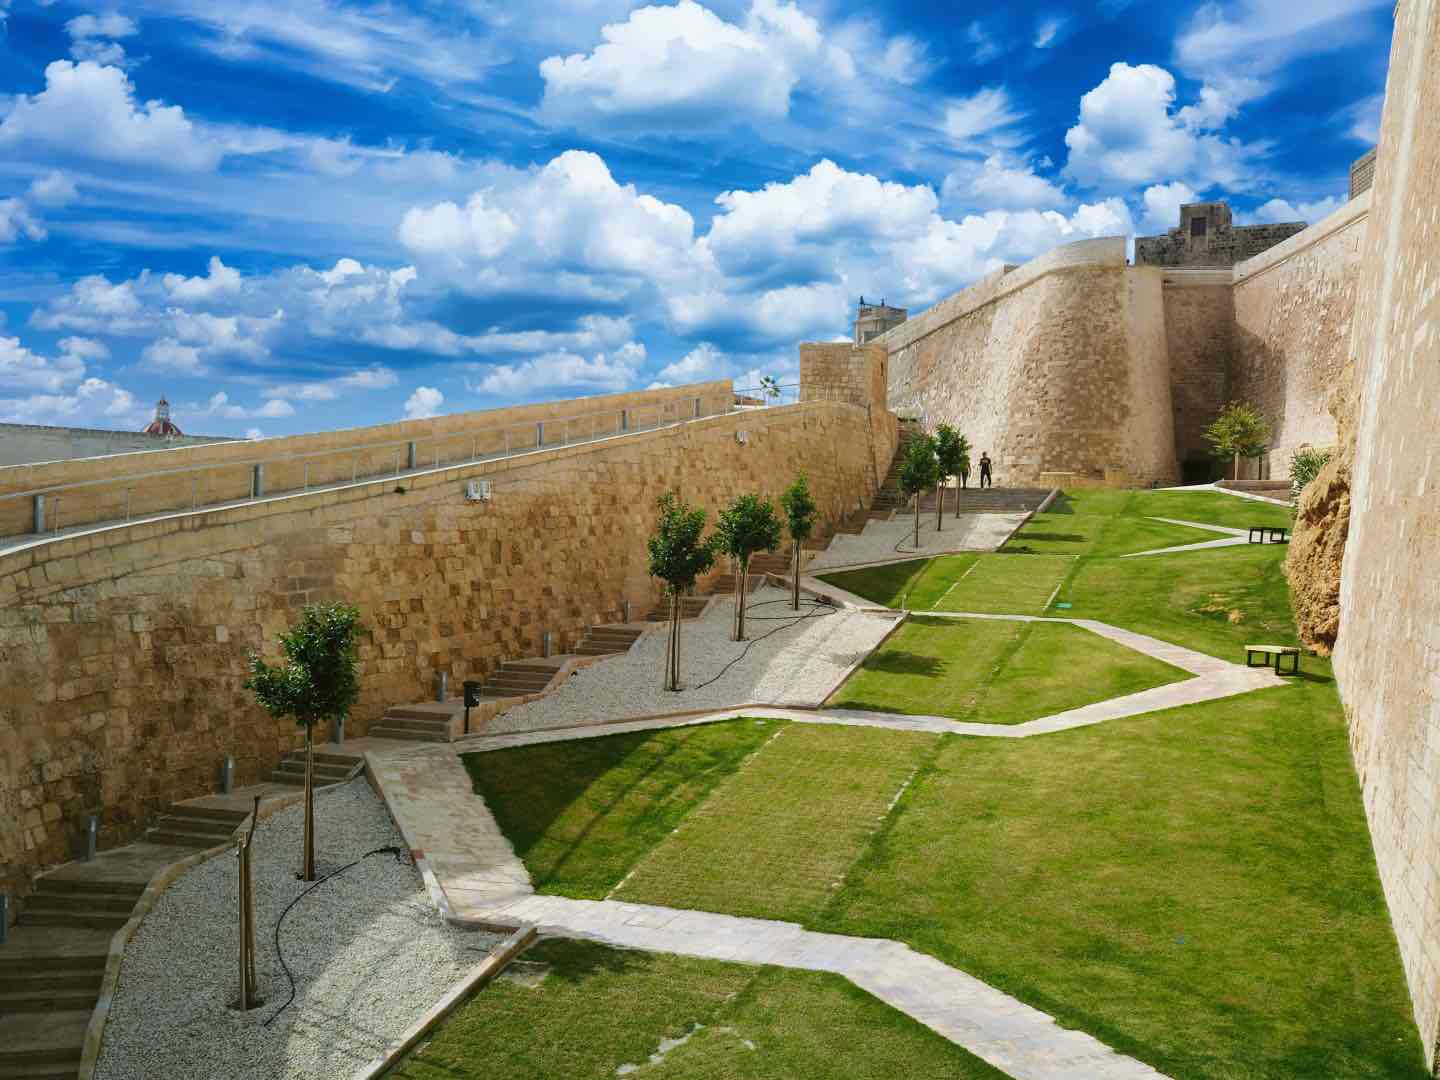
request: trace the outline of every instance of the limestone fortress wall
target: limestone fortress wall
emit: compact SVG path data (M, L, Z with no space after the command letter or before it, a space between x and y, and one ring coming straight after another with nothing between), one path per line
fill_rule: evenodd
M898 412L922 417L928 427L946 421L966 432L977 454L988 449L1002 484L1032 484L1048 479L1066 483L1066 473L1099 478L1122 470L1126 483L1173 482L1177 477L1160 269L1127 266L1123 236L1066 245L1019 268L1005 268L873 340L888 352L890 405Z
M216 790L223 755L236 756L238 784L259 780L301 739L293 724L275 725L242 688L248 650L275 652L274 640L308 601L345 600L363 610L362 696L349 731L362 735L388 706L430 698L437 672L448 672L452 686L514 659L540 654L542 632L553 633L557 652L572 647L591 623L617 620L628 598L639 616L659 594L647 573L645 542L653 526L655 498L670 489L713 512L742 490L778 494L800 469L807 471L822 515L832 522L873 499L896 445L896 421L870 389L884 383L862 364L848 367L809 390L825 400L705 417L640 433L405 476L192 513L59 538L0 554L0 887L24 894L35 869L68 859L85 815L99 813L103 847L134 839L153 814L174 800ZM728 382L393 425L382 434L419 439L512 420L661 402L734 397ZM379 442L375 428L261 443L275 470L299 467L288 453ZM144 456L146 469L208 461L218 470L248 445L183 449ZM124 471L118 458L52 467L72 479L76 469ZM474 477L492 481L490 502L467 502L464 483Z
M1255 403L1272 423L1272 443L1263 465L1273 477L1286 477L1293 452L1301 446L1334 447L1338 429L1328 406L1347 366L1362 250L1367 231L1372 195L1367 191L1301 233L1234 268L1234 337L1228 384L1230 396Z
M1336 667L1381 876L1408 978L1422 1040L1433 1063L1440 1066L1440 504L1440 178L1440 0L1402 0L1397 9L1372 201L1350 344L1355 376L1352 407L1341 407L1341 462L1314 484L1313 509L1349 498L1348 524L1340 515L1314 514L1310 527L1344 533Z
M1018 268L1005 267L871 341L887 351L891 406L933 424L948 422L965 432L977 450L989 449L1003 483L1070 482L1136 485L1210 479L1217 467L1201 434L1227 400L1244 399L1256 404L1273 423L1272 446L1258 462L1245 463L1245 476L1285 477L1294 451L1304 445L1332 447L1337 437L1328 402L1347 360L1350 325L1370 197L1367 191L1332 215L1257 257L1233 267L1159 267L1126 265L1124 238L1104 238L1063 246Z

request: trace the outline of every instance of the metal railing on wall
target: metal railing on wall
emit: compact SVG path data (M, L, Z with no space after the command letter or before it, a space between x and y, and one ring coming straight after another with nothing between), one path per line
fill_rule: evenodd
M410 439L155 470L0 494L0 550L99 527L154 520L179 513L223 509L283 496L391 482L441 469L499 460L640 433L735 411L735 397L712 394L638 405L624 408L465 430Z
M0 494L0 551L114 525L156 520L182 513L233 508L268 499L377 483L398 483L410 476L632 435L728 413L796 404L802 400L800 384L769 385L736 389L732 395L683 397L630 407L491 426L417 438L155 470ZM853 393L843 387L809 387L803 400L850 401Z

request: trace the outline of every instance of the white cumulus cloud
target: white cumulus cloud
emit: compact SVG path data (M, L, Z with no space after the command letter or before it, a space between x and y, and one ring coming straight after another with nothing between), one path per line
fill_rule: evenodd
M17 96L0 126L0 147L24 146L52 150L66 155L178 170L203 170L211 168L220 160L221 148L204 137L179 106L167 106L157 101L137 102L133 85L122 69L89 61L56 60L45 68L46 88L38 94Z
M436 388L421 385L409 397L405 404L405 415L407 419L420 419L436 416L444 402L444 394Z

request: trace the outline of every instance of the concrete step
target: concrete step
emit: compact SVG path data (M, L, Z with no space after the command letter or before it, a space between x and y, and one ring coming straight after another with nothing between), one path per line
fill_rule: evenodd
M135 894L121 893L78 892L49 892L38 888L24 902L25 910L75 911L82 912L88 911L127 914L133 909L138 898Z
M10 991L0 988L0 1014L25 1012L41 1013L92 1009L99 998L100 980L97 976L92 987L87 989L54 988L23 991Z
M0 1077L10 1078L21 1077L31 1080L35 1077L67 1076L73 1080L79 1069L85 1035L94 1007L37 1014L26 1012L0 1014Z
M682 600L681 607L681 619L691 619L699 617L703 612L709 597L687 597ZM668 600L661 603L646 616L646 622L665 622L670 619L671 607Z
M413 721L391 721L382 717L382 721L369 731L369 735L378 738L387 738L410 741L447 743L451 741L449 725L424 724Z
M63 926L96 929L117 930L124 926L129 918L129 913L100 913L42 909L37 910L28 902L21 915L20 921L22 925L55 927Z
M90 966L70 968L39 967L35 970L0 974L0 993L10 994L59 991L70 992L98 991L103 978L106 958L102 956L94 959ZM39 960L49 960L54 958L35 958Z
M351 764L338 765L315 762L312 771L315 779L340 780L347 778L352 768ZM281 760L277 766L278 771L294 772L303 776L305 765L303 756L298 758L287 756Z
M138 898L144 891L147 884L143 882L66 878L49 876L36 879L35 890L53 893L90 893L125 894Z
M171 804L164 813L175 816L212 819L218 822L229 822L233 825L237 825L248 816L247 812L202 805Z
M230 836L244 819L226 820L183 814L168 813L159 818L158 826L169 831L185 832L212 835L223 839Z

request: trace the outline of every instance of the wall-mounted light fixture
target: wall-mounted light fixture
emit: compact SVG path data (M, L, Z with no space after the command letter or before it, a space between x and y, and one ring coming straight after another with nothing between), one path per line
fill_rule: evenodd
M749 435L748 431L742 429L736 431L736 442L742 445L747 445L749 441Z
M465 497L467 501L474 502L490 501L492 497L492 482L484 479L471 479L466 481L465 490Z

